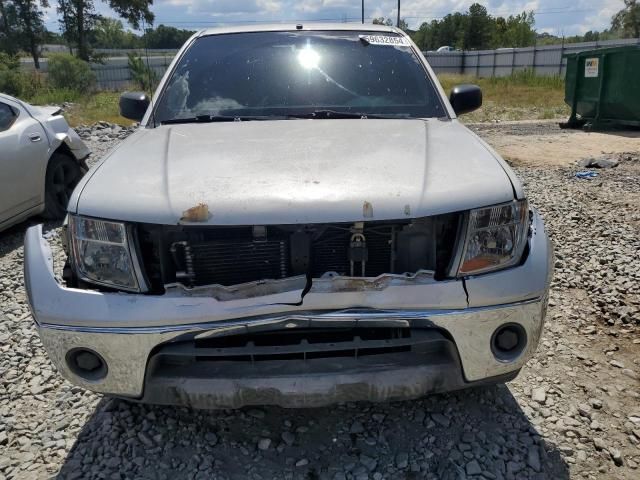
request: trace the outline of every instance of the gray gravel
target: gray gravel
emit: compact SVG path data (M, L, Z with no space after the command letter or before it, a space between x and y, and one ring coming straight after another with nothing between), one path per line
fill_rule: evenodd
M573 176L577 168L518 168L533 204L541 210L557 248L556 272L544 336L537 354L513 383L430 397L419 401L382 404L345 404L330 408L291 410L270 407L216 412L136 405L102 397L70 385L56 374L45 354L28 311L22 277L22 239L27 223L0 234L0 331L0 479L48 478L225 479L371 479L394 478L485 479L639 478L640 455L640 341L637 333L640 326L640 159L630 154L614 169L600 170L597 179L579 180ZM80 130L94 151L102 154L126 133L109 128ZM47 234L54 245L57 269L61 268L62 257L56 224L46 224Z
M465 125L480 135L484 135L496 134L514 136L554 135L571 134L580 132L580 130L572 129L560 129L558 120L551 120L547 121L517 121L511 122L507 121L503 122L498 121L490 123L470 123Z

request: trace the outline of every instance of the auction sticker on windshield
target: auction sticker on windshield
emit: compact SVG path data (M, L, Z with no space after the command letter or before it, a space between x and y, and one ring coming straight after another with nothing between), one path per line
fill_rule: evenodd
M409 46L409 43L405 37L397 36L373 35L360 35L360 39L368 44L373 45L396 46Z

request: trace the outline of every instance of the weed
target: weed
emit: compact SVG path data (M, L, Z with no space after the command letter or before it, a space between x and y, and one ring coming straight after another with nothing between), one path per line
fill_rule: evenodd
M119 115L119 92L98 92L98 93L79 98L76 103L69 108L65 115L71 126L76 126L82 124L91 124L102 121L124 125L131 125L133 122Z
M569 109L564 102L564 80L558 76L536 76L531 69L516 72L512 75L504 77L480 78L469 76L445 74L438 76L443 88L448 91L457 84L471 83L479 85L483 91L483 108L461 118L466 122L501 120L550 119L566 117L569 113Z

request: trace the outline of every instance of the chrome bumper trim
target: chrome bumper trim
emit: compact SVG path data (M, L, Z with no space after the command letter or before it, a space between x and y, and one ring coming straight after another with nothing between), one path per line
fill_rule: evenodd
M54 330L84 333L127 334L158 334L188 332L203 332L196 337L201 338L214 336L213 332L227 332L231 329L244 328L251 331L256 330L281 329L301 327L327 326L328 322L335 327L349 326L354 327L429 327L424 322L437 317L463 314L471 314L489 310L493 311L502 308L509 308L538 303L542 299L537 298L526 301L510 304L454 310L367 310L349 309L325 312L319 311L303 311L285 315L249 317L224 321L179 325L172 325L153 327L81 327L69 325L37 324L42 328Z
M341 327L347 324L391 325L442 329L448 333L457 347L466 381L476 381L509 373L520 369L535 351L542 331L546 298L502 306L441 312L397 311L361 311L356 314L339 311L307 316L299 314L259 319L247 319L209 324L198 324L160 328L118 328L114 329L52 326L42 325L38 327L41 339L52 361L63 376L72 382L94 391L121 396L140 397L143 391L147 361L154 348L165 343L195 336L220 336L275 329L300 328L316 325ZM490 343L493 332L504 323L518 323L526 330L528 344L520 356L506 363L496 359L491 352ZM69 350L80 347L89 348L100 354L108 364L108 376L99 382L84 380L73 373L66 364L66 355Z

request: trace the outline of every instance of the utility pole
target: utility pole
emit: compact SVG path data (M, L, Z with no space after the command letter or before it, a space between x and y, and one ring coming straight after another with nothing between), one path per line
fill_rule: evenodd
M400 0L398 0L397 17L397 23L396 25L399 29L400 27Z
M362 0L361 5L361 12L362 24L364 24L364 0Z

